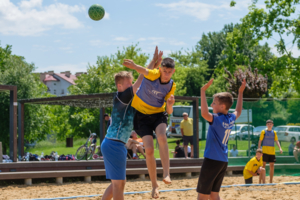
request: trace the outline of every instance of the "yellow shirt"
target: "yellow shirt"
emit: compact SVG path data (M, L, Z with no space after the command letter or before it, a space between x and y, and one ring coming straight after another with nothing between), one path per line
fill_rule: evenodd
M193 119L191 118L186 119L188 120L182 120L180 124L180 128L183 129L184 136L193 136Z
M243 172L244 178L245 179L251 178L252 176L252 174L246 170L252 171L254 174L259 168L259 167L263 166L263 160L261 156L261 159L258 161L256 157L253 157L246 165Z
M262 148L263 153L266 154L271 155L275 155L275 145L273 146L267 146L263 145ZM260 135L260 139L259 140L263 141L265 133L265 129L264 131L263 129ZM274 141L277 141L278 139L276 131L274 131Z
M174 81L171 89L170 92L168 92L164 98L165 101L161 107L155 107L150 105L146 103L136 94L135 94L131 105L138 111L144 114L153 114L163 112L165 112L166 103L167 99L169 99L172 94L173 96L176 88L176 83L175 85ZM160 78L160 71L157 69L153 69L155 70L148 70L149 72L147 76L145 76L145 78L151 81L155 81L155 80ZM142 85L141 86L142 88Z

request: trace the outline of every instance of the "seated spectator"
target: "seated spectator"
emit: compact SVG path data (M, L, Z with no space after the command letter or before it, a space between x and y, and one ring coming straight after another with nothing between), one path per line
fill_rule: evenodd
M296 160L296 163L299 163L300 149L300 142L299 140L296 144L296 147L295 145L293 153Z
M133 159L139 159L138 155L137 157L137 152L141 153L144 157L145 159L146 157L144 153L143 144L142 138L138 138L137 135L138 134L134 131L132 131L131 135L126 144L127 149L128 149L132 150L133 154Z
M180 140L177 140L176 142L177 146L175 147L175 151L171 152L173 153L173 158L184 158L185 156L184 149L181 145L180 147Z
M245 180L245 184L252 184L253 182L253 176L259 176L259 184L261 184L261 180L264 184L265 182L265 178L266 172L265 168L261 167L263 166L263 160L262 155L263 157L262 149L257 149L256 152L256 156L251 159L246 165L243 171L243 175Z
M293 156L294 146L295 148L294 142L295 144L295 139L293 138L291 138L291 143L288 148L289 154L291 156Z
M238 150L236 149L236 145L233 145L233 149L230 150L230 157L237 157L238 155Z

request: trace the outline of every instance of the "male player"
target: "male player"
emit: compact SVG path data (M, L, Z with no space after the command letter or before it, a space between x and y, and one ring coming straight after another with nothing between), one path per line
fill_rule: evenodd
M267 130L262 130L259 141L258 147L260 150L262 141L263 143L263 148L262 146L263 156L263 167L265 168L267 162L269 162L270 166L270 182L271 184L273 180L274 170L274 163L276 162L275 151L274 143L275 141L277 145L280 150L281 155L283 151L282 150L279 142L278 139L276 131L273 131L272 129L274 124L272 120L267 120L266 122Z
M155 131L159 146L159 150L163 171L163 181L166 185L171 183L169 168L169 152L166 134L167 122L167 116L173 112L173 105L175 101L174 94L176 86L174 82L171 78L175 71L175 63L173 59L169 58L164 58L161 63L159 69L150 70L135 64L135 63L130 60L124 60L123 65L131 69L135 70L139 73L144 75L144 78L139 89L133 99L132 106L137 109L134 119L134 129L143 140L146 154L146 162L151 182L152 182L152 198L158 198L159 196L156 169L156 161L154 155L153 131Z
M235 112L231 113L228 112L233 103L233 98L231 94L227 92L223 92L215 94L211 105L214 114L209 113L206 98L205 92L213 82L213 79L201 88L201 114L203 118L209 122L209 126L206 143L206 146L204 154L204 160L202 165L197 188L198 196L198 200L220 200L219 194L220 188L227 168L228 162L228 141L231 130L234 125L236 119L240 116L242 111L243 97L243 92L245 88L246 84L245 78L239 90L238 99Z
M117 89L117 94L115 98L114 97L112 116L112 122L108 129L104 140L101 145L101 151L103 155L106 173L106 178L111 179L111 183L112 182L106 190L102 197L102 200L108 200L112 199L123 200L124 198L124 190L126 179L126 164L127 150L125 146L127 141L130 136L133 126L133 121L135 110L131 105L134 95L139 87L143 79L143 75L140 75L137 81L132 85L133 76L132 76L131 72L121 71L115 75L115 82ZM153 60L149 64L148 68L153 68L156 63L161 63L162 52L158 53L157 46L156 48Z

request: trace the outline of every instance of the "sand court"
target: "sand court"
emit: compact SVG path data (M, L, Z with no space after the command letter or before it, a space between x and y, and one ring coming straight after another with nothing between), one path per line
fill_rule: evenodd
M87 195L91 195L102 194L110 182L106 181L95 181L90 183L77 182L73 183L66 183L62 185L58 185L50 183L35 184L31 186L17 185L8 186L4 187L0 187L0 200L17 199L25 199L46 198L65 197ZM272 199L295 199L294 195L299 191L300 185L284 185L280 184L275 186L263 186L243 187L221 188L220 196L225 199ZM160 186L160 190L195 188L198 181L198 176L194 176L190 178L178 178L174 177L171 185L163 185L161 177L159 180ZM181 200L196 199L197 193L194 189L189 191L180 191L164 192L160 193L160 199ZM131 179L127 181L125 188L125 192L146 191L151 191L151 180ZM222 185L244 184L244 179L240 174L235 176L227 176L225 177ZM300 176L274 176L274 183L289 182L300 182ZM134 200L151 199L150 193L141 194L125 195L125 199ZM101 197L92 197L76 198L79 199L101 199ZM254 184L258 184L258 178L254 177Z

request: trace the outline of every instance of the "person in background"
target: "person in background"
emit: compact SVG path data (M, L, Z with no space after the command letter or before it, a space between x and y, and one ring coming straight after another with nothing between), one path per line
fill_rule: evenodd
M230 157L237 157L238 155L238 151L235 144L234 146L233 144L233 149L231 149L230 153Z
M185 156L185 154L182 146L180 146L180 140L177 140L176 142L177 146L175 147L175 151L171 152L173 153L173 158L184 158Z
M300 149L300 142L299 140L296 144L296 146L294 148L293 154L296 160L296 163L299 163Z
M263 157L263 152L261 149L257 149L256 152L256 156L251 159L250 160L246 165L243 172L244 177L245 181L245 184L252 184L253 182L253 176L259 176L259 184L261 184L261 180L264 184L265 182L266 170L261 166L263 166L263 162L262 155Z
M182 114L184 119L182 120L180 124L181 132L183 138L183 142L184 148L185 158L188 158L188 145L190 142L191 148L191 158L193 158L193 119L188 117L188 113L185 112Z
M293 138L291 138L291 143L288 148L289 154L291 156L293 156L293 153L295 145L294 142L295 144L295 139Z
M138 138L137 135L138 134L134 131L132 131L131 134L130 138L129 138L127 143L126 144L127 149L131 149L133 153L133 159L139 159L138 155L137 157L137 152L141 153L144 157L146 160L146 154L145 156L143 146L143 142L142 138Z
M106 124L106 131L108 129L112 121L111 117L106 113L105 115L104 113L104 118L107 123Z

